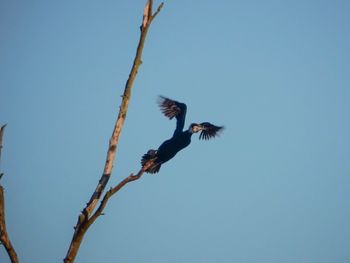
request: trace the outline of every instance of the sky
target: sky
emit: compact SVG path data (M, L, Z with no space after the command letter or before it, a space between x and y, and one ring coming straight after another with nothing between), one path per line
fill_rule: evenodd
M108 188L116 184L131 173L139 170L141 156L151 148L155 149L174 132L175 123L162 116L156 103L158 95L163 95L187 104L187 128L193 122L208 122L226 126L220 137L209 141L199 141L197 135L193 136L191 145L162 167L158 175L145 174L140 180L131 183L110 199L104 216L99 218L87 233L75 262L172 263L178 262L303 263L350 263L350 124L349 120L350 104L350 1L299 0L173 1L168 0L152 24L145 44L142 63L134 85L126 121L121 136L114 169ZM7 229L21 262L61 262L65 256L78 215L90 197L102 173L108 145L136 48L145 0L94 1L88 0L64 1L12 1L0 0L0 123L6 125L0 170L5 173L0 183L5 187ZM0 262L9 262L4 249L0 247Z

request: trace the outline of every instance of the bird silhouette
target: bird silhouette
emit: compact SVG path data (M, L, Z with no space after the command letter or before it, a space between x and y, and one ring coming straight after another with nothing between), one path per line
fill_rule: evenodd
M186 104L170 99L166 97L160 96L158 102L160 108L163 114L170 119L176 118L176 127L172 137L161 144L157 150L152 149L142 156L141 163L143 168L147 165L145 172L153 174L158 173L162 164L170 160L180 151L188 146L191 142L191 138L194 133L200 132L199 139L208 140L217 136L222 131L224 127L214 125L208 122L199 123L192 123L187 130L183 130L185 122L187 108Z

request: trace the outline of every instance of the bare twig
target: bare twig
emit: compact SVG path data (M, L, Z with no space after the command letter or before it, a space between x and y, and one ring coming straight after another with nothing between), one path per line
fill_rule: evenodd
M151 21L156 17L161 10L164 5L163 1L158 7L156 11L151 17Z
M109 145L103 173L99 181L95 190L86 206L79 216L75 228L74 226L75 231L71 243L64 261L66 263L70 263L74 261L86 231L91 224L91 216L109 180L113 168L113 164L115 157L120 134L125 120L131 94L131 90L139 68L142 62L142 52L149 27L153 19L160 11L164 3L161 3L156 12L152 15L152 10L153 0L147 0L147 2L144 10L143 19L140 29L141 29L140 37L136 53L129 77L126 83L118 116L116 120L112 135L109 141ZM138 179L136 175L131 181L126 180L126 182L123 186L128 182ZM141 176L143 172L139 175ZM125 181L124 179L121 183Z
M1 159L1 153L3 146L2 144L4 131L6 126L6 124L4 124L0 129L0 161Z
M19 263L18 258L15 250L12 244L9 239L6 227L5 216L5 206L4 193L4 189L0 184L0 238L1 244L3 244L5 248L12 263ZM3 147L2 141L5 127L7 125L3 125L0 130L0 158L1 156L1 151ZM2 177L3 173L1 173Z
M100 205L95 212L87 222L87 227L89 227L99 216L103 214L103 211L106 206L109 199L112 196L128 183L136 180L140 179L143 174L153 163L153 161L150 161L144 165L136 175L132 174L131 174L122 181L117 185L105 193L104 197L101 202Z

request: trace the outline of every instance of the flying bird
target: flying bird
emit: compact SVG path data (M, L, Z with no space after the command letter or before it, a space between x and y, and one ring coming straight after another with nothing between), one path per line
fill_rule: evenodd
M161 144L157 150L152 149L142 156L141 163L142 167L146 167L145 172L153 174L159 172L161 165L171 159L180 151L188 146L191 142L191 138L194 133L200 132L199 139L208 140L217 136L222 131L224 127L214 125L208 122L199 123L192 123L187 130L183 130L185 123L186 114L187 108L186 104L170 99L166 97L160 96L158 103L163 114L170 119L176 118L176 127L172 137Z

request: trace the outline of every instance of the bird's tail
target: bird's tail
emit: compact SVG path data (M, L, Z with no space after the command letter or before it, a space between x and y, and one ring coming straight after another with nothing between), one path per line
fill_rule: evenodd
M153 174L158 173L161 166L161 163L158 163L157 160L157 151L152 149L142 156L141 163L142 167L149 166L145 171L145 172Z

